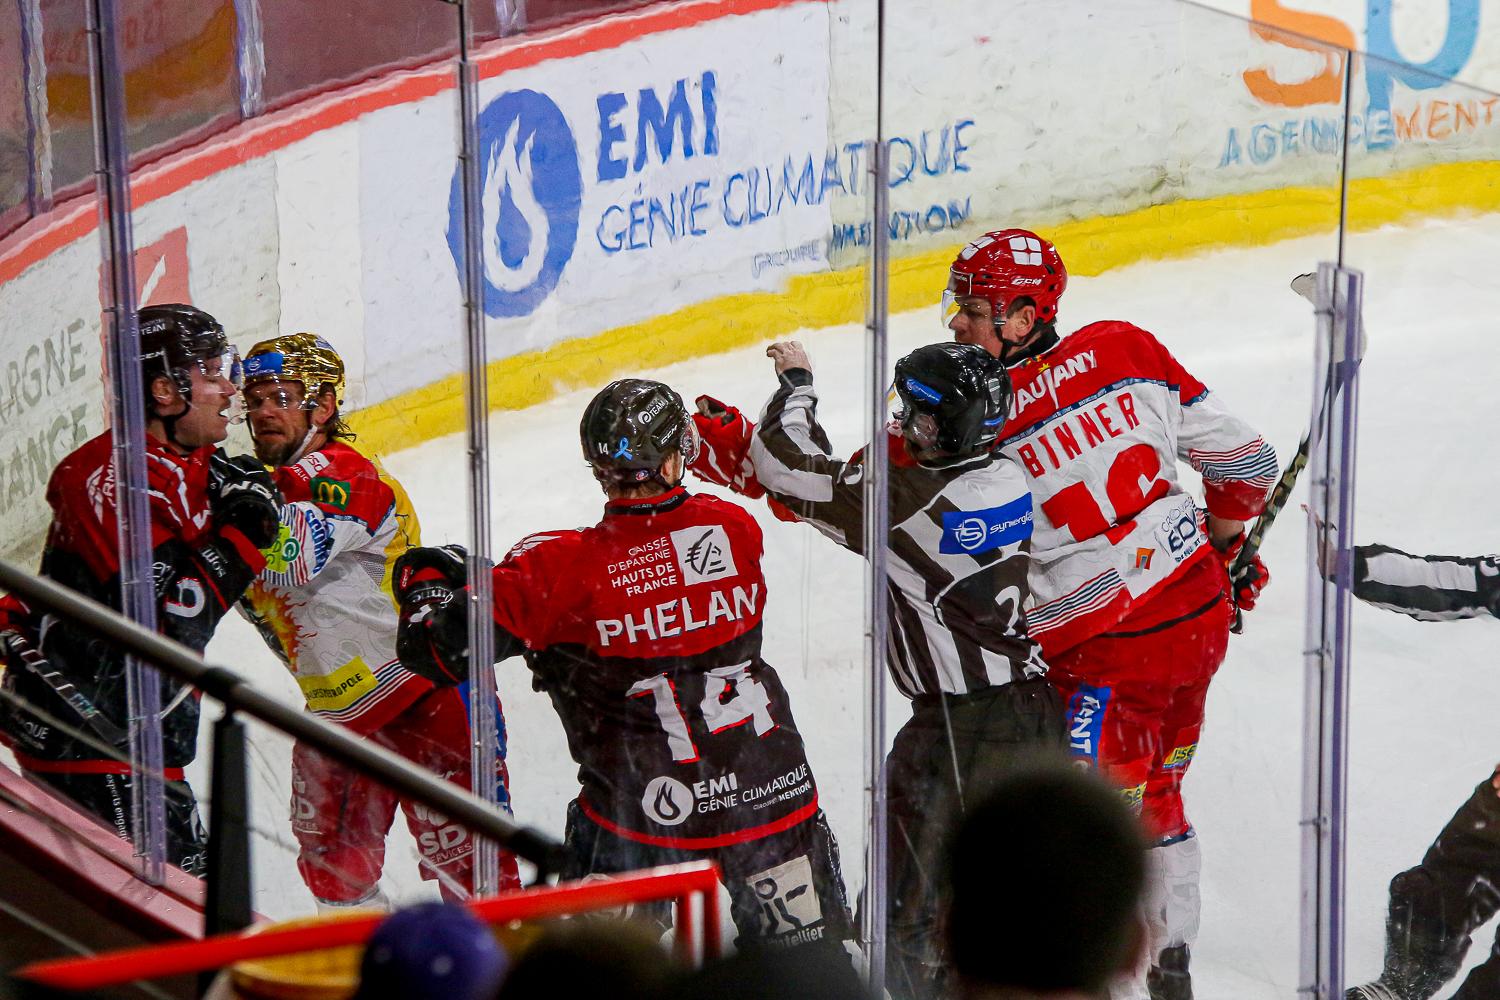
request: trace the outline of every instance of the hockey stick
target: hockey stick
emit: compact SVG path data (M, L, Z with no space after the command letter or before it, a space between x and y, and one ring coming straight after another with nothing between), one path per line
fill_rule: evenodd
M96 706L65 677L18 631L8 630L0 634L0 640L13 657L44 683L65 703L74 710L94 733L111 746L119 746L128 741L128 734L106 718Z
M1311 424L1301 440L1297 450L1277 481L1263 511L1248 532L1244 543L1228 571L1231 582L1231 594L1236 593L1247 580L1266 533L1286 504L1302 471L1308 463L1311 445L1315 438L1321 438L1340 381L1335 378L1339 365L1349 363L1349 359L1335 359L1330 365L1319 408ZM1291 280L1290 288L1315 306L1316 274L1307 272ZM1231 632L1239 635L1243 630L1243 612L1236 606ZM1365 348L1364 332L1361 328L1354 365L1358 365L1362 360Z

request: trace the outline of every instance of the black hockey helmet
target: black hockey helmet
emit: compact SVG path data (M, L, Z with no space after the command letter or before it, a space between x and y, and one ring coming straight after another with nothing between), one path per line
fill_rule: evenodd
M191 305L166 304L142 307L137 314L140 337L140 364L148 395L151 380L160 375L167 375L185 399L191 396L191 367L196 366L206 373L223 375L238 386L241 382L239 359L221 324L208 313Z
M678 484L661 480L659 469L672 453L681 452L686 467L696 455L697 437L681 397L664 383L651 380L628 378L611 382L594 397L585 410L580 425L580 438L585 459L593 467L595 476L602 484L630 485L654 479L669 488Z
M992 444L1007 415L1012 394L1011 384L1003 364L978 345L947 342L921 347L896 362L895 387L904 407L900 416L902 431L919 458L962 457L984 450Z

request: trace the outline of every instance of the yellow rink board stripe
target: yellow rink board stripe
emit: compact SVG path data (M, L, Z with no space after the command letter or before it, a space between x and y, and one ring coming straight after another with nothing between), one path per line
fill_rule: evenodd
M567 391L601 386L612 378L707 355L731 351L801 330L863 321L867 271L863 266L790 278L783 291L729 295L680 309L646 321L491 362L487 369L490 409L525 409ZM1190 256L1216 249L1266 245L1290 238L1335 232L1340 207L1336 185L1178 201L1125 213L1042 227L1041 231L1059 247L1071 275L1090 276L1142 261ZM1433 216L1500 211L1500 161L1477 161L1424 167L1350 182L1349 225L1356 232ZM351 414L362 447L378 454L389 454L464 429L463 376L455 375ZM946 270L961 244L892 261L889 285L890 311L902 312L938 302ZM990 224L1028 225L1024 220L996 220Z

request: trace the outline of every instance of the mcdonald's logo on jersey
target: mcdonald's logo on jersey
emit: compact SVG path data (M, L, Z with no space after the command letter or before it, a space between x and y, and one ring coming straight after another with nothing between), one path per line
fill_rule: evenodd
M348 482L335 480L324 477L315 477L309 483L312 499L317 503L333 507L341 511L347 510L351 492L351 488Z

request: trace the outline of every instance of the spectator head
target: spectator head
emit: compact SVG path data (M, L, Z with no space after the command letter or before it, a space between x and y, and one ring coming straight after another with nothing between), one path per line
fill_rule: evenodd
M565 920L548 925L537 939L521 951L496 1000L557 1000L575 997L607 997L611 1000L648 1000L655 997L682 971L658 941L659 932L639 921L596 918Z
M1094 996L1104 991L1115 978L1136 968L1145 954L1142 909L1146 844L1138 821L1115 790L1094 774L1069 765L1047 765L1005 778L964 817L950 845L949 870L952 885L947 934L954 970L973 995Z
M353 1000L492 1000L505 976L509 959L489 928L461 904L430 902L400 910L383 920L368 942L361 966L361 981Z

